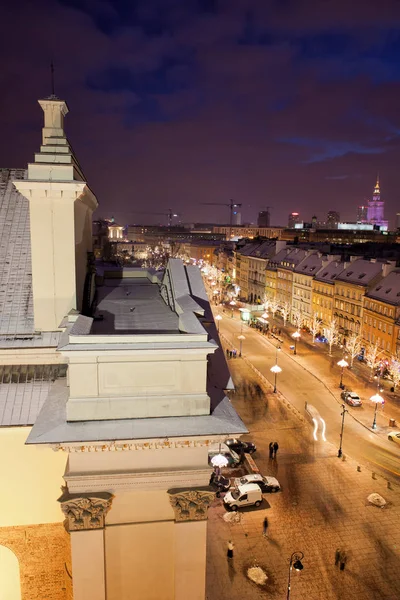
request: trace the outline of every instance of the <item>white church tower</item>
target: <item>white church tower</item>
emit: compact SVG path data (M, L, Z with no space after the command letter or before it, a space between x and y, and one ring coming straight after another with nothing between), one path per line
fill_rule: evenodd
M33 162L28 165L28 179L14 181L15 188L29 200L30 219L35 330L41 332L58 330L64 317L72 309L81 310L88 252L92 250L92 213L97 207L96 197L87 185L83 174L66 137L64 130L64 118L68 111L67 104L54 95L38 101L44 113L44 122L42 144Z

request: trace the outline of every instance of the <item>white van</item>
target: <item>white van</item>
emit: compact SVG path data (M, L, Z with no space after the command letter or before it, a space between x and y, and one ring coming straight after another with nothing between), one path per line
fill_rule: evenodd
M263 499L262 493L260 487L256 484L247 484L243 485L239 485L237 489L226 494L223 500L225 507L229 507L233 510L236 510L241 507L244 506L254 505L258 507L261 503Z

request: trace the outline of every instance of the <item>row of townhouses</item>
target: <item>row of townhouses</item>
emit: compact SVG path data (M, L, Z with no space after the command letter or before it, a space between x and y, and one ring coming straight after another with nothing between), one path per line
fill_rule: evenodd
M322 251L311 246L299 246L287 245L285 241L267 240L250 242L230 252L219 252L216 265L225 271L240 288L240 299L251 304L262 304L267 300L278 305L281 313L286 309L290 322L310 328L315 314L321 321L321 333L336 319L342 341L353 333L363 336L363 344L377 344L386 355L400 356L400 268L396 268L399 261L373 258L367 259L352 255L345 261L341 255Z

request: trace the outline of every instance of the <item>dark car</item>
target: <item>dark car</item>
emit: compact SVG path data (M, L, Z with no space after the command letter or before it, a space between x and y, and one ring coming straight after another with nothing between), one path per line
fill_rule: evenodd
M357 407L362 406L362 402L359 396L355 392L349 391L343 391L341 394L341 398L348 404L351 406Z
M239 455L243 452L251 454L257 450L255 443L243 441L233 438L225 440L225 444L229 447L229 449L234 451Z
M235 478L234 481L235 488L239 486L253 483L258 485L263 493L274 493L280 491L281 487L277 479L273 477L268 476L264 476L260 474L249 474L239 478Z
M227 492L231 486L231 484L230 479L225 477L221 475L217 475L213 472L210 479L210 486L214 487L217 491L217 497L219 497L222 491L223 492Z

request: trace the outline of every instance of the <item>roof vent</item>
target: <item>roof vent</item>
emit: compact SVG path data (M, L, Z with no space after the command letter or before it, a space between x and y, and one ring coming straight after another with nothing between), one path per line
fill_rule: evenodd
M352 275L353 273L353 271L349 271L346 275L348 277Z
M360 279L362 279L366 274L367 273L362 273L357 277Z
M387 294L391 292L392 288L388 288L385 292Z

